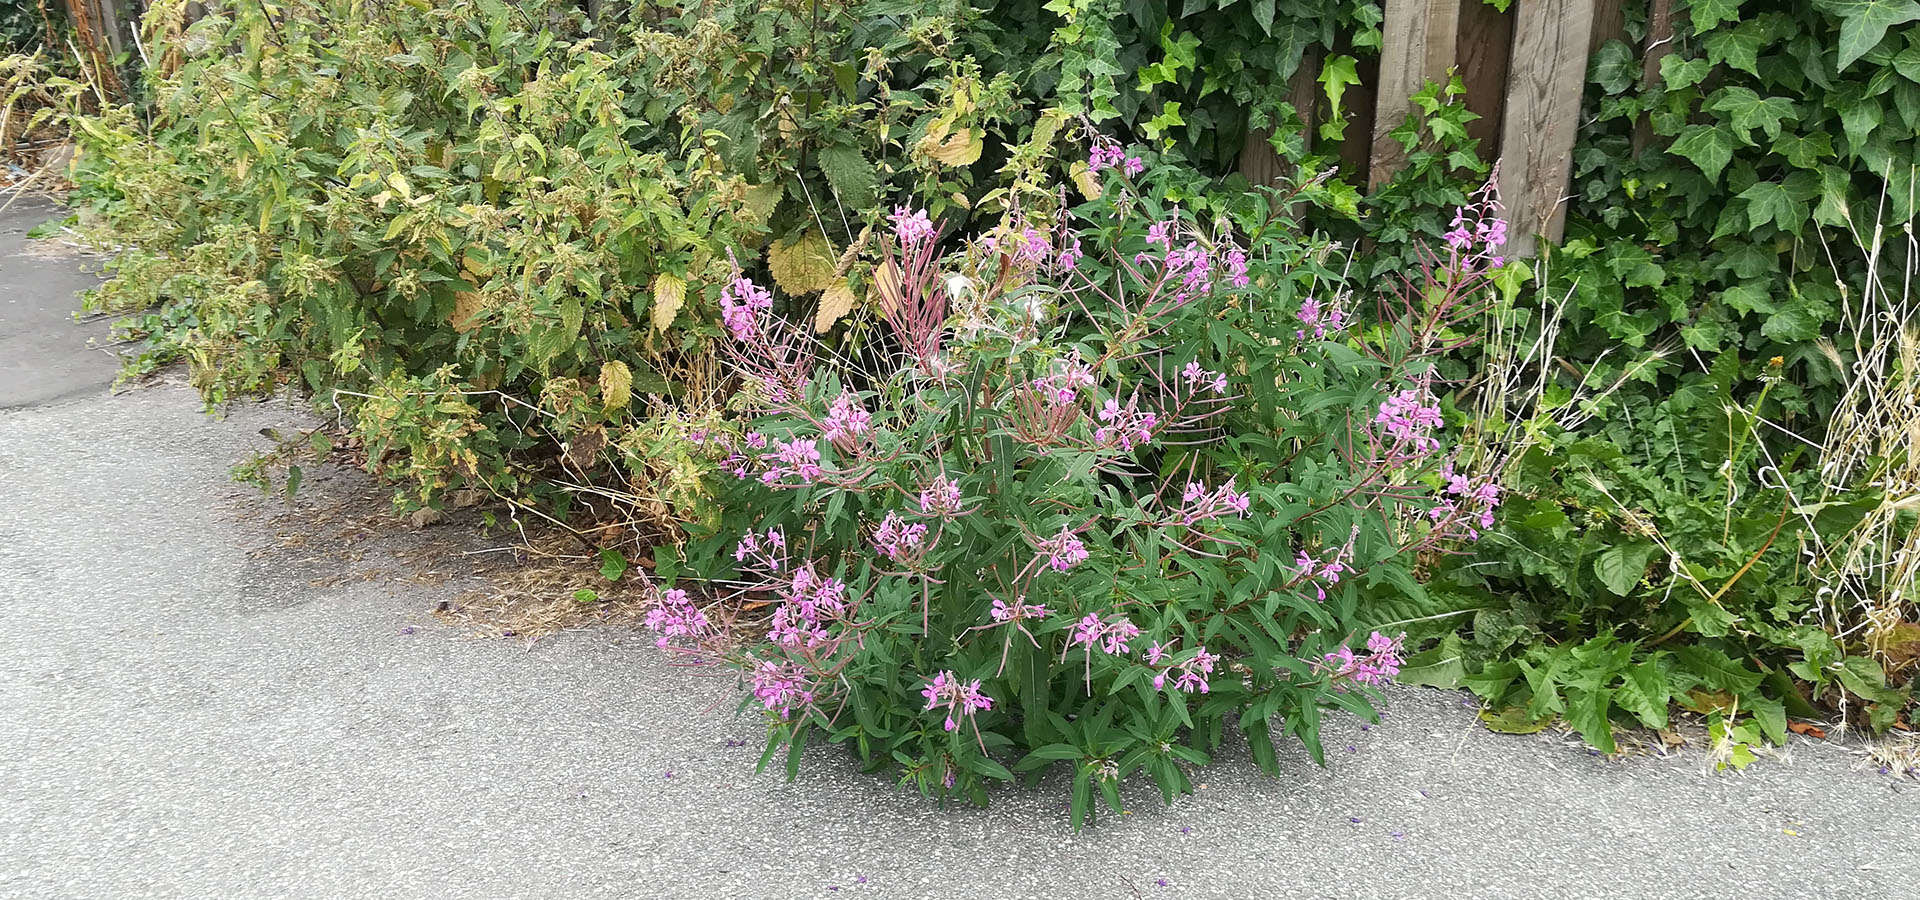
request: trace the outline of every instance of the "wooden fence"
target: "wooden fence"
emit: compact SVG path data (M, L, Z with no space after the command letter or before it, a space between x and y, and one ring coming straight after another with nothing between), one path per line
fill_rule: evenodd
M1626 39L1622 0L1514 0L1504 12L1480 0L1384 0L1383 42L1377 68L1362 66L1362 84L1348 89L1352 117L1346 140L1332 150L1371 187L1387 181L1407 163L1401 144L1388 135L1404 121L1410 109L1409 97L1429 81L1445 83L1451 70L1463 78L1466 107L1481 117L1467 127L1470 136L1480 141L1482 157L1500 159L1499 186L1511 235L1509 252L1521 256L1533 255L1537 235L1556 242L1562 237L1574 146L1590 56L1609 40ZM1645 44L1645 78L1656 83L1661 59L1673 36L1672 0L1651 0ZM1311 140L1317 97L1321 53L1310 50L1289 88L1290 100L1308 121ZM1243 149L1239 168L1253 181L1272 181L1283 171L1264 134L1252 133ZM1635 138L1636 150L1652 137L1643 122Z

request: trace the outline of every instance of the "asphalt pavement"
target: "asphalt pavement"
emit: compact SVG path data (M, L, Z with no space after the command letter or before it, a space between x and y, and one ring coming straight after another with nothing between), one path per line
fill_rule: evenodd
M1166 809L1146 789L1131 790L1132 811L1076 835L1069 829L1063 784L997 792L991 809L939 808L816 747L798 781L753 773L761 726L734 713L735 685L670 668L643 635L601 629L538 639L479 639L430 615L433 605L479 584L457 549L499 542L455 525L419 532L398 521L344 515L380 489L350 472L315 477L292 506L232 481L229 467L267 445L259 430L314 422L282 401L243 405L212 419L180 380L109 395L110 368L67 315L88 279L76 261L22 252L18 233L49 213L14 209L0 224L0 898L1175 898L1656 898L1920 896L1920 784L1865 766L1858 742L1795 738L1786 752L1735 775L1710 774L1697 741L1667 757L1600 758L1564 735L1501 736L1481 729L1464 694L1396 687L1382 725L1333 720L1324 770L1293 748L1279 780L1262 777L1237 745L1198 777L1204 789Z

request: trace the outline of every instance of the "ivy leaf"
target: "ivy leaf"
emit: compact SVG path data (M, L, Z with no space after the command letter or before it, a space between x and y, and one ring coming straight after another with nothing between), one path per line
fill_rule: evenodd
M1264 35L1271 35L1275 14L1276 0L1254 0L1252 7L1253 18L1260 26Z
M1766 42L1763 27L1759 21L1750 20L1731 30L1713 33L1705 39L1704 45L1712 62L1758 75L1757 54Z
M1908 47L1893 57L1890 61L1890 65L1901 75L1911 81L1920 83L1920 43L1915 43L1915 38L1910 35L1908 39L1910 43Z
M1701 58L1687 58L1675 53L1661 59L1661 80L1668 90L1679 90L1699 84L1711 70L1711 63Z
M1751 143L1750 132L1757 127L1765 131L1769 138L1777 138L1781 132L1781 120L1786 119L1798 120L1798 116L1791 100L1778 96L1761 97L1751 89L1740 86L1729 86L1716 91L1707 105L1712 110L1728 113L1734 128L1739 129L1741 138Z
M610 582L618 582L629 568L629 562L619 550L612 548L599 548L599 554L601 565L598 572Z
M1812 213L1813 219L1823 225L1837 227L1844 225L1848 220L1848 204L1851 191L1851 178L1848 170L1829 164L1820 166L1819 202Z
M1633 86L1639 68L1635 63L1631 50L1621 40L1608 40L1592 58L1590 81L1599 86L1608 94L1619 94Z
M1824 132L1805 134L1787 131L1773 141L1772 150L1786 158L1790 165L1797 169L1809 169L1815 167L1818 159L1834 155L1830 136Z
M1687 7L1696 35L1704 33L1723 21L1737 21L1742 0L1697 0Z
M1783 231L1797 234L1807 215L1807 208L1805 203L1795 198L1783 184L1762 181L1756 183L1736 196L1747 201L1747 216L1750 228L1757 229L1770 222Z
M1715 181L1731 159L1735 142L1732 133L1724 124L1710 125L1690 125L1685 128L1671 146L1671 152L1686 158L1702 171L1710 182Z
M1884 122L1884 112L1877 99L1871 98L1864 98L1848 104L1839 109L1843 129L1846 134L1850 151L1857 155L1871 133Z
M820 150L817 160L819 167L841 202L851 208L863 209L874 205L876 192L876 175L873 167L858 149L844 144L835 144Z
M1920 19L1920 3L1915 0L1816 0L1816 7L1842 20L1835 71L1843 71L1852 63L1876 47L1881 41L1890 27Z
M1721 293L1720 300L1727 306L1745 315L1773 313L1776 308L1773 303L1769 283L1762 281L1750 281L1729 288Z
M1346 87L1361 84L1356 67L1357 60L1347 55L1335 55L1327 58L1323 64L1318 80L1322 84L1330 105L1328 120L1319 126L1320 137L1324 140L1336 141L1344 139L1346 120L1342 105L1342 101Z

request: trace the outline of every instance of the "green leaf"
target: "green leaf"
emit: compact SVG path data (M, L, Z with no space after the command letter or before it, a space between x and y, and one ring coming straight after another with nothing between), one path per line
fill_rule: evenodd
M1774 745L1782 745L1786 744L1787 720L1784 704L1779 700L1756 693L1744 698L1744 708L1751 712L1767 740Z
M1732 133L1725 125L1688 125L1670 147L1671 152L1689 160L1705 174L1709 181L1715 181L1731 159L1735 142Z
M1733 660L1721 651L1698 645L1690 645L1675 651L1674 656L1686 673L1692 675L1713 690L1727 691L1736 695L1743 695L1752 691L1760 682L1762 675Z
M1667 681L1654 661L1649 660L1630 666L1622 672L1622 683L1614 693L1613 702L1622 709L1632 714L1646 727L1663 728L1668 722L1669 693Z
M1707 37L1704 42L1710 61L1757 75L1757 54L1764 45L1766 36L1761 23L1756 20L1748 20L1732 30L1717 32Z
M1834 155L1830 134L1823 132L1805 134L1794 132L1785 132L1773 142L1772 151L1785 157L1791 166L1801 169L1815 168L1819 159Z
M1275 14L1276 0L1254 0L1251 11L1255 22L1261 27L1263 34L1272 35Z
M1608 94L1620 94L1634 85L1639 73L1639 67L1634 60L1632 51L1621 40L1608 40L1593 56L1590 62L1590 81L1599 86Z
M1742 139L1751 142L1750 132L1757 127L1765 131L1769 138L1776 138L1781 134L1781 120L1798 118L1793 102L1786 97L1776 96L1761 97L1751 89L1737 85L1723 88L1714 93L1707 104L1708 109L1728 113L1733 127L1739 130Z
M1909 35L1909 46L1894 56L1890 61L1890 65L1901 75L1910 81L1920 83L1920 42L1916 42L1913 36Z
M1333 55L1324 60L1318 80L1322 85L1330 105L1328 119L1319 128L1320 137L1324 140L1337 141L1343 139L1347 122L1342 103L1346 87L1362 84L1357 72L1357 59L1346 55Z
M1839 110L1842 126L1846 136L1850 152L1858 154L1872 132L1884 122L1884 110L1878 101L1872 98L1863 98L1842 106Z
M1482 710L1478 716L1488 730L1504 734L1532 734L1543 730L1552 720L1552 716L1533 718L1525 709L1518 707L1509 707L1496 714L1491 710Z
M1698 84L1704 80L1711 70L1711 65L1707 60L1700 58L1688 58L1676 53L1661 58L1661 82L1668 91L1681 90Z
M612 548L602 548L598 551L601 562L599 571L609 582L617 582L629 568L629 562L619 550Z
M1736 196L1747 201L1747 216L1750 229L1757 229L1771 222L1781 230L1790 233L1797 233L1807 216L1807 204L1794 198L1783 184L1763 181L1756 183Z
M1449 634L1438 646L1407 658L1402 665L1396 679L1400 683L1425 685L1446 690L1458 689L1464 684L1466 676L1463 651L1459 637L1455 634Z
M1843 71L1852 63L1876 47L1881 41L1890 27L1920 19L1920 3L1915 0L1816 0L1814 6L1842 20L1835 71Z
M1687 6L1693 26L1695 35L1702 34L1724 21L1737 21L1742 0L1696 0Z
M1615 753L1618 749L1613 737L1612 726L1608 716L1613 691L1603 689L1593 690L1569 689L1569 705L1564 716L1569 725L1579 732L1590 745L1606 753Z
M1650 543L1642 542L1613 547L1596 557L1593 566L1594 573L1607 588L1618 596L1629 596L1644 574L1655 547Z
M819 167L841 202L851 209L866 209L876 202L876 174L873 167L858 149L844 144L834 144L820 150L817 159Z

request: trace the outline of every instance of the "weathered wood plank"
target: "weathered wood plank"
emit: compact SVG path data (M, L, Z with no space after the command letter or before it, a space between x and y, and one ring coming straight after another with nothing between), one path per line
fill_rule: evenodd
M1589 55L1595 53L1610 39L1626 39L1624 0L1594 0L1593 24L1588 47Z
M1530 257L1536 249L1535 235L1557 242L1563 233L1565 214L1564 198L1568 185L1593 24L1594 0L1517 0L1513 8L1516 15L1504 118L1499 186L1510 236L1509 255Z
M1253 185L1281 185L1292 170L1274 150L1270 142L1272 128L1248 128L1238 162L1238 171ZM1306 141L1311 147L1314 136L1319 89L1316 81L1323 56L1321 48L1314 46L1306 49L1298 66L1288 82L1287 102L1293 106L1301 119Z
M1403 123L1410 108L1408 98L1429 81L1444 81L1448 69L1454 65L1461 4L1462 0L1386 0L1382 28L1382 45L1370 148L1369 183L1376 186L1391 179L1406 163L1403 146L1389 135Z
M1674 40L1674 16L1672 0L1651 0L1650 5L1643 66L1643 80L1649 88L1662 84L1661 61L1672 51ZM1654 137L1649 116L1642 115L1636 123L1632 141L1632 153L1636 157L1653 142Z
M1491 160L1499 157L1511 49L1513 14L1509 11L1501 11L1480 0L1462 3L1460 8L1457 50L1459 73L1465 87L1464 102L1468 109L1479 117L1467 125L1469 137L1480 142L1478 152L1482 159Z

